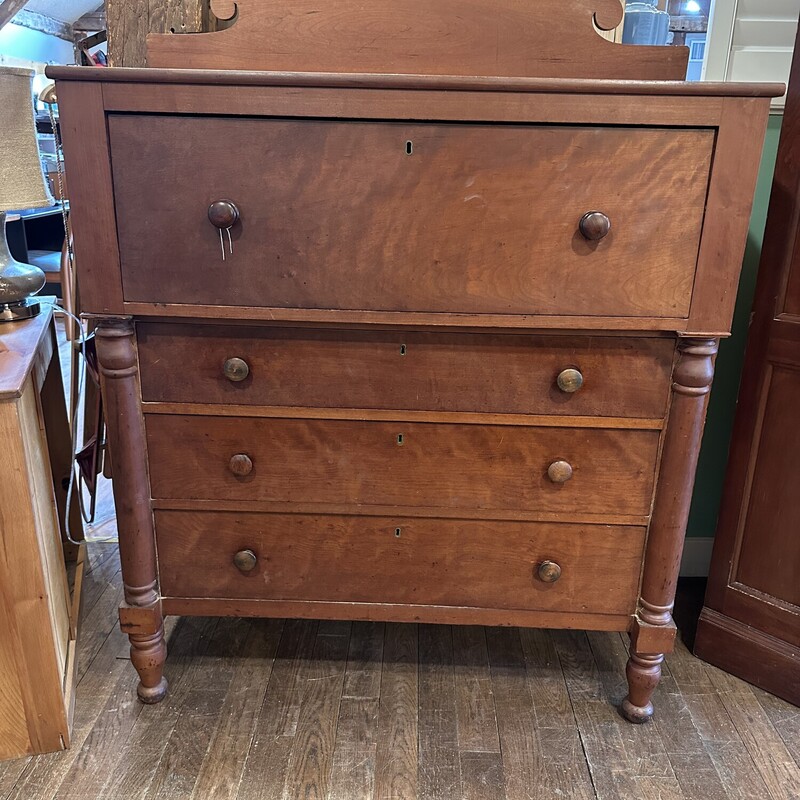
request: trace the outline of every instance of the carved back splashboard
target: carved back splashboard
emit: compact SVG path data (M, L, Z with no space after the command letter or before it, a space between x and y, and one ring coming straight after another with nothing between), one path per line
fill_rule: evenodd
M609 31L621 24L622 8L619 0L369 0L210 0L221 29L211 33L148 34L148 67L201 68L303 72L428 74L432 75L664 80L684 80L688 58L688 48L619 45L602 38L597 29Z

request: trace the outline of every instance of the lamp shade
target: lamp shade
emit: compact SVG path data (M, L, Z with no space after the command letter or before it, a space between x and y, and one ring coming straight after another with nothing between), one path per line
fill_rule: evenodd
M46 186L39 153L35 124L32 89L33 70L0 66L0 211L51 206L54 202Z

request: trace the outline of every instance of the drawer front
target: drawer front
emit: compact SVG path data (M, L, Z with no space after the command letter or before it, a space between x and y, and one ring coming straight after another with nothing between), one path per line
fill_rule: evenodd
M559 525L555 524L413 518L290 515L243 513L156 511L156 525L161 591L164 596L395 603L623 614L634 612L644 543L643 527ZM554 583L544 582L537 574L544 560L557 563L562 573ZM255 566L247 572L234 565L235 554L249 550L255 555Z
M665 413L674 345L671 339L648 338L443 334L388 331L316 330L160 323L140 323L137 328L143 399L149 401L301 407L387 409L662 418ZM222 369L230 358L241 358L249 368L245 380L230 380ZM583 383L577 391L562 378L563 391L557 379L566 370L579 370Z
M496 509L544 512L649 515L659 437L659 431L610 430L515 426L263 418L238 418L149 414L146 423L152 493L155 499L196 499L404 506L426 508ZM557 462L566 462L552 471L557 480L571 469L572 477L564 483L554 482L547 471Z
M712 130L608 127L454 124L110 115L109 129L124 296L126 301L292 308L684 318L688 315L714 139ZM219 200L233 201L240 215L228 234L209 222L208 205ZM583 215L596 210L608 216L612 230L600 241L588 241L578 228Z

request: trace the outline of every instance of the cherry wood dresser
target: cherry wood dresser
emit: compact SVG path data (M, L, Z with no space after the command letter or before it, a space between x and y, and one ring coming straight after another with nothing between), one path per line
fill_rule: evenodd
M158 68L216 63L248 70L54 68L66 153L83 309L96 319L126 592L121 615L144 703L164 697L164 614L284 616L578 628L631 632L626 718L642 722L653 714L650 699L676 631L670 614L717 343L729 330L769 102L780 86L624 80L681 77L686 50L614 46L594 31L619 23L619 0L409 3L404 17L386 0L373 3L247 0L214 8L233 19L217 33L151 38L151 63Z

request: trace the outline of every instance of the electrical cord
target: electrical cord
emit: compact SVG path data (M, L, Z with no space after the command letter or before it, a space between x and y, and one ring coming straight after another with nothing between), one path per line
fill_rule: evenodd
M70 512L76 485L77 455L78 441L77 432L82 393L87 375L85 352L86 336L82 321L78 317L54 302L41 301L52 306L54 313L66 315L76 323L78 334L78 347L73 346L71 356L74 360L79 349L82 357L78 360L78 377L76 395L72 404L73 408L71 423L71 449L70 472L64 515L64 531L66 539L71 543L77 545L85 544L84 540L77 540L73 538L70 524ZM82 519L87 523L93 522L93 515L87 514L84 501L83 493L79 488L78 493L78 502ZM118 540L114 538L91 540L92 544L114 543Z

